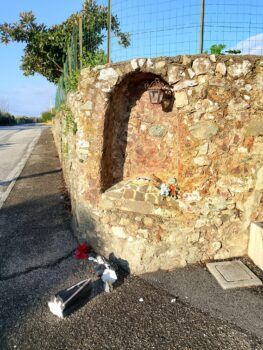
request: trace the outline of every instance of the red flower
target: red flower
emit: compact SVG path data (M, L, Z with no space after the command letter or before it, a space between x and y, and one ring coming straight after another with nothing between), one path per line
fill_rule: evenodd
M90 247L88 247L86 243L81 243L83 244L79 244L75 251L75 258L78 260L82 259L86 259L88 257L88 253L90 249Z
M171 184L169 185L170 193L172 196L176 196L177 192L176 194L176 186Z

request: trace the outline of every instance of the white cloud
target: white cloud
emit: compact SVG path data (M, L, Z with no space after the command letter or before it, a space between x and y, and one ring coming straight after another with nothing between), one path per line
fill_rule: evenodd
M239 42L234 48L235 49L241 50L241 53L244 54L263 55L263 33L262 33L255 35L248 38L244 40Z

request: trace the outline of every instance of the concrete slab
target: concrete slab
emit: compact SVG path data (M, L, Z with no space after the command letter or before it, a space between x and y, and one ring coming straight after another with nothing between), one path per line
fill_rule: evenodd
M244 287L261 286L262 284L261 280L245 265L240 261L237 260L233 261L229 261L219 262L207 263L207 267L210 272L216 279L222 288L225 289L237 288Z
M248 251L248 255L258 267L262 270L263 270L263 222L255 222L250 224L250 233Z

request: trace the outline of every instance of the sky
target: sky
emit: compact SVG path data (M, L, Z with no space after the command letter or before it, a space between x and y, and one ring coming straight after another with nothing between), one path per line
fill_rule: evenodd
M20 69L21 59L23 52L24 44L13 43L8 45L0 44L0 108L2 106L14 115L38 116L44 111L49 109L51 105L54 106L54 99L56 87L40 75L36 75L32 77L25 77ZM45 23L48 25L58 24L64 20L72 13L81 9L82 4L82 0L7 0L0 0L0 23L6 22L11 23L17 21L20 12L28 11L32 10L40 23Z
M114 60L122 60L138 56L145 57L168 56L172 56L180 54L196 54L199 50L200 6L201 0L112 0L112 7L113 13L117 13L123 30L132 33L132 39L131 46L124 50L113 39L112 52ZM241 49L242 53L257 54L263 54L263 0L205 0L204 48L204 50L208 50L214 44L222 44L226 45L227 49Z
M138 57L174 56L178 54L189 54L198 53L199 35L200 0L112 0L112 8L113 14L117 14L123 31L131 33L131 46L125 50L117 44L117 38L112 37L112 60L116 62ZM263 0L206 0L204 46L207 51L212 44L225 44L229 48L241 49L242 53L257 54L263 54ZM25 77L19 67L23 53L24 44L13 43L7 46L0 43L0 106L15 115L37 116L54 105L56 87L41 76ZM81 10L82 0L0 0L0 23L16 21L20 12L32 10L37 17L37 21L51 26L59 23L66 19L72 13ZM108 0L96 0L100 4L107 5Z

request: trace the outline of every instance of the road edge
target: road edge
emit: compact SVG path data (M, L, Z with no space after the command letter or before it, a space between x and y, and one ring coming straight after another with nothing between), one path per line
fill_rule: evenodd
M13 178L10 183L3 195L0 199L0 211L3 206L14 186L19 176L23 170L30 156L40 137L44 129L40 129L40 133L32 140L27 149L24 155L18 164L8 176L8 177Z

